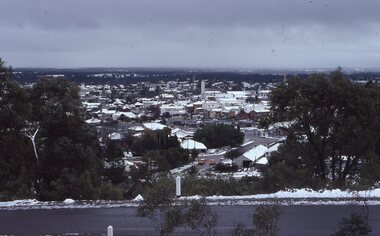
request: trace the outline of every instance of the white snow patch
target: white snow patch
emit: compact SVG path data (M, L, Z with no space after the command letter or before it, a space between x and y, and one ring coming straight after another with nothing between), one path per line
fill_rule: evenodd
M170 174L175 174L182 173L184 171L189 169L193 166L197 165L197 164L196 160L195 162L193 162L189 164L183 166L170 170Z
M62 202L65 204L69 204L67 205L71 204L74 204L75 202L75 200L71 199L66 199Z
M255 142L253 141L249 141L241 145L243 147L247 146Z
M22 205L31 205L29 206L35 205L39 203L36 199L26 199L22 200L16 200L12 201L0 202L0 207L12 207Z
M144 199L140 194L136 196L133 200L134 201L143 201Z
M213 176L215 176L225 178L227 179L230 178L240 179L244 177L261 177L261 173L257 170L256 169L252 169L250 170L244 170L233 172L222 173L214 171L208 172ZM206 176L205 178L207 178Z
M249 200L268 199L342 199L365 198L380 198L380 188L371 190L361 191L345 191L337 189L316 191L309 189L303 188L305 189L296 189L281 191L275 193L267 194L248 195L242 196L211 196L207 197L207 200L244 200L251 199Z

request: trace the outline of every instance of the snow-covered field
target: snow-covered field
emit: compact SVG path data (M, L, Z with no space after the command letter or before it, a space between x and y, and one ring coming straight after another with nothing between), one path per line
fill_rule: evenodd
M270 194L263 194L240 196L210 196L206 197L210 205L256 205L272 203L277 203L283 205L342 205L357 204L380 205L380 188L367 191L360 191L354 192L344 191L337 189L333 190L315 191L308 189L300 189L285 191L281 191ZM94 201L77 201L70 199L60 202L56 201L48 202L43 202L32 199L10 201L6 202L0 202L0 210L31 209L52 209L87 208L104 208L127 207L136 207L143 198L139 195L136 199L127 201L106 201L102 200ZM186 197L182 197L178 200L186 200L199 199L201 196L190 196Z

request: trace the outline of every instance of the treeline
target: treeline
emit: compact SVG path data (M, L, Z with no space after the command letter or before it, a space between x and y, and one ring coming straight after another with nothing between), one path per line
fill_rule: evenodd
M172 80L185 80L189 78L192 79L216 81L229 80L243 82L241 81L262 83L279 82L283 80L283 75L279 74L269 74L230 72L217 72L207 71L191 72L186 70L164 69L161 70L157 69L122 69L92 68L90 69L17 69L17 73L11 76L17 81L21 83L33 83L40 77L57 74L59 75L63 75L72 82L90 84L125 84L141 82L157 82L161 80L167 81ZM112 74L112 76L101 76L93 77L94 74ZM122 78L120 76L126 75L130 73L130 76ZM137 74L140 75L136 77L132 74Z

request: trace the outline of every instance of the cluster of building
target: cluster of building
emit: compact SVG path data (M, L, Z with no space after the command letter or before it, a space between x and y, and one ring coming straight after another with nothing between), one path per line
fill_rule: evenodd
M271 89L262 89L259 84L252 86L247 83L243 83L241 92L232 90L224 91L218 90L219 83L211 84L210 88L206 88L205 81L170 81L163 83L147 83L111 86L112 85L81 85L81 96L83 100L83 104L87 111L88 123L98 124L112 120L132 120L136 121L155 120L161 118L171 118L179 124L184 123L195 125L206 120L215 119L254 120L269 112L269 106L268 99ZM271 84L265 87L271 88ZM185 118L189 122L184 122Z
M191 150L195 149L201 152L205 152L209 149L202 143L193 140L193 135L196 129L204 124L213 123L239 124L243 127L254 125L258 119L270 112L269 98L274 84L264 84L228 81L201 81L193 79L174 81L143 82L131 84L107 85L80 85L80 94L86 113L86 122L97 127L101 135L101 142L107 139L116 140L122 140L126 133L131 134L136 137L140 136L145 129L160 130L166 128L171 128L171 134L179 139L182 148ZM246 167L253 163L266 164L266 157L279 146L277 144L271 146L255 145L235 161L239 166ZM251 128L250 132L263 136L268 135L260 130ZM126 161L131 161L131 153L125 152Z

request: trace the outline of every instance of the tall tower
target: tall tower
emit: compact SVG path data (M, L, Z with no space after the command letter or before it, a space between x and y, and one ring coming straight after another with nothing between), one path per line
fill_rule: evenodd
M285 72L283 79L283 81L281 82L285 83L287 79L287 74Z
M205 98L205 82L203 79L201 82L201 96L204 101Z

